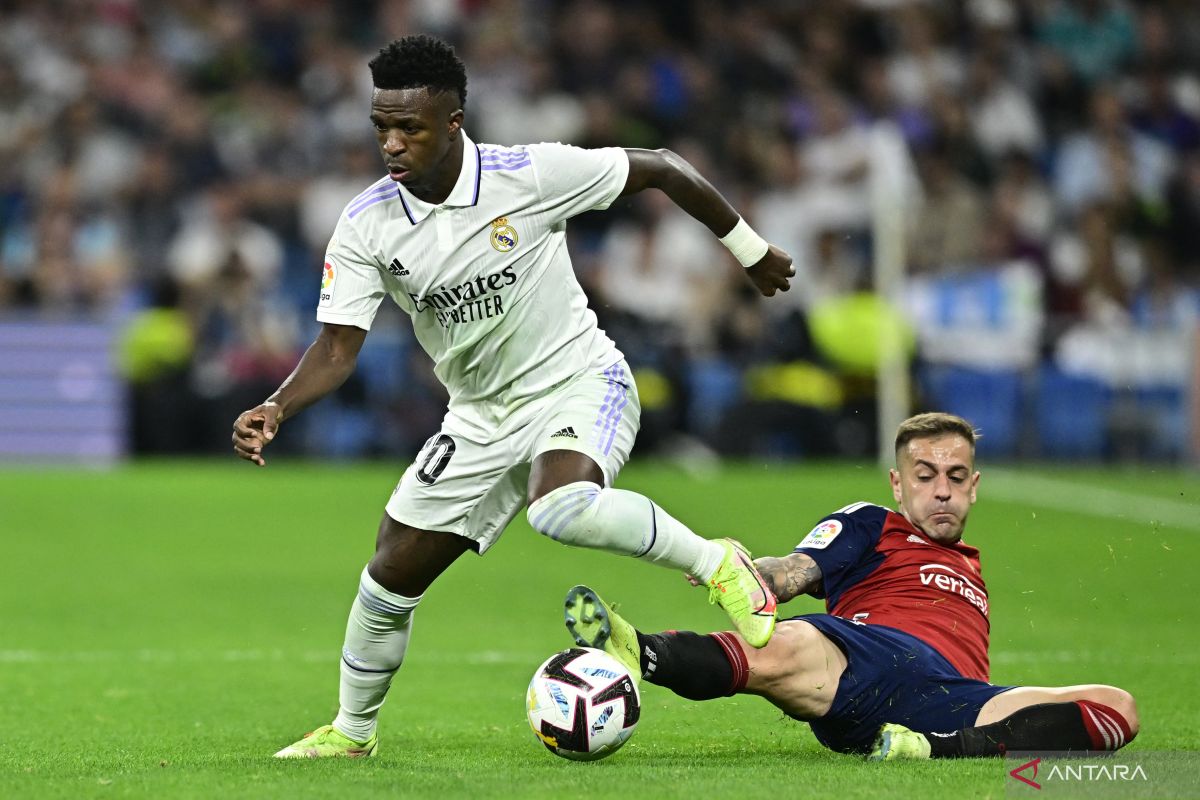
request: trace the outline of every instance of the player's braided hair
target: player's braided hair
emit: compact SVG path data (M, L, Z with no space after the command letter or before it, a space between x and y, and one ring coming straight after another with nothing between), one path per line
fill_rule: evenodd
M379 51L378 55L369 62L374 86L378 89L401 89L427 87L435 91L456 91L461 106L465 106L466 94L466 73L464 65L450 45L441 39L422 34L407 36L393 41Z
M913 416L902 422L897 431L895 442L895 450L897 454L909 441L919 438L933 438L947 434L954 434L963 437L970 445L973 454L976 442L980 434L968 421L958 416L943 412L930 412Z

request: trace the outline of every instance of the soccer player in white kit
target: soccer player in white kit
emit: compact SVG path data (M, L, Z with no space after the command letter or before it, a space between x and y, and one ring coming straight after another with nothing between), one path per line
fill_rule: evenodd
M761 648L774 630L776 602L744 549L731 539L702 539L643 495L611 487L634 442L641 412L637 391L622 355L598 325L572 270L565 239L566 219L646 188L658 188L722 239L764 296L787 289L794 272L789 255L760 239L720 194L688 163L669 151L579 148L556 144L504 147L473 142L463 128L467 75L451 47L432 37L410 36L390 43L370 64L374 85L370 117L389 173L347 204L326 251L317 315L324 327L292 373L266 402L238 416L232 438L238 456L264 466L262 451L285 420L340 386L354 369L357 354L385 294L407 312L451 399L440 431L429 439L392 493L381 522L374 556L362 572L342 651L339 709L336 719L275 754L280 757L368 756L377 752L376 716L407 647L412 616L428 585L464 551L485 552L524 506L533 529L563 543L629 555L685 572L705 584L747 641Z

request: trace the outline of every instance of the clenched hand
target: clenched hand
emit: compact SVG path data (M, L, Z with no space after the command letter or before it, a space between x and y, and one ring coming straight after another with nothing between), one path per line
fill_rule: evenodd
M790 286L789 279L795 276L795 269L792 265L792 258L784 251L773 245L769 245L767 253L756 263L746 270L748 275L763 296L774 296L777 290L788 291Z
M262 456L262 450L275 437L280 421L280 406L273 402L266 402L239 415L233 426L232 440L235 452L240 458L254 462L259 466L265 466L265 461Z

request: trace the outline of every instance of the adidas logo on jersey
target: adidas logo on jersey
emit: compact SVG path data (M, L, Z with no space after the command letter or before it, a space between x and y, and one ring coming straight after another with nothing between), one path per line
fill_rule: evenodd
M578 438L572 426L567 426L554 434L549 438L558 438L562 437L574 439Z
M908 542L923 544L927 544L928 542L920 537L914 534L910 534L907 538Z
M397 277L405 276L410 274L409 270L403 266L399 260L394 258L388 266L387 269L393 275Z

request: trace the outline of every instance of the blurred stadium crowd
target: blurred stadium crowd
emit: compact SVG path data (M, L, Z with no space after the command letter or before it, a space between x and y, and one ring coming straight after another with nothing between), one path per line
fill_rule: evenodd
M985 448L999 455L1179 457L1200 301L1200 5L1192 0L821 0L724 1L319 0L8 0L0 3L0 320L30 315L99 315L119 321L121 367L132 389L134 446L141 452L225 450L232 417L273 391L311 339L322 252L343 204L383 173L367 116L371 88L365 62L388 39L418 31L454 42L468 69L467 129L476 140L673 148L709 176L765 237L793 253L799 274L789 295L763 301L713 237L654 192L574 220L569 229L577 270L605 327L637 368L646 414L643 446L675 448L698 442L723 454L873 453L875 339L880 332L912 342L917 404L963 412L983 428ZM444 398L400 314L386 302L352 381L278 445L324 454L411 454L438 425ZM872 152L881 137L902 141L901 200L908 281L890 306L872 288Z

